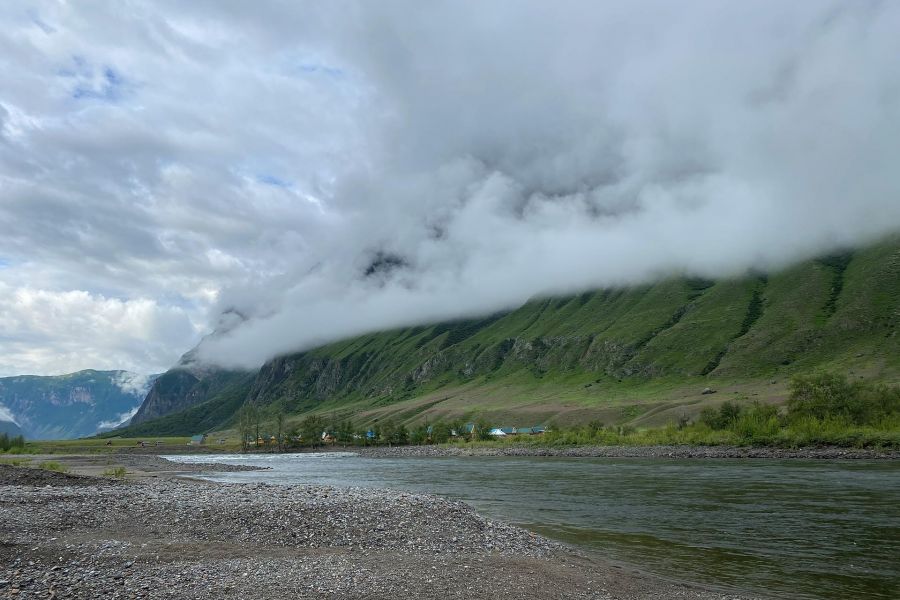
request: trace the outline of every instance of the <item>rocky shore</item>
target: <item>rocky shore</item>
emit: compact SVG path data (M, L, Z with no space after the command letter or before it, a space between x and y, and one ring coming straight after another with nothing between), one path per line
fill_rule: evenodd
M721 446L566 446L560 447L512 446L445 445L424 446L364 447L349 447L340 449L358 453L363 456L375 458L416 457L501 456L627 458L726 459L870 459L900 459L900 451L889 451L832 447L787 449L781 448Z
M734 597L654 578L630 568L598 561L518 528L486 520L466 504L433 497L385 490L322 487L225 484L153 476L123 480L74 475L0 464L0 598L249 598L289 596L303 598L573 598L730 598ZM183 473L185 465L167 465Z

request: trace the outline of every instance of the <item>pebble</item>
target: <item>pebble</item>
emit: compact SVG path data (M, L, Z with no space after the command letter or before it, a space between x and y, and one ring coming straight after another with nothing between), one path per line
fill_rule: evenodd
M599 591L587 581L599 578L595 568L575 565L572 550L538 535L523 535L522 529L485 519L466 503L429 496L380 489L254 484L225 484L166 478L130 481L68 476L0 465L0 589L5 597L144 599L321 597L336 598L508 599L522 597L563 600L680 597L708 600L725 598L719 594L655 580L624 594ZM624 588L632 590L630 578Z

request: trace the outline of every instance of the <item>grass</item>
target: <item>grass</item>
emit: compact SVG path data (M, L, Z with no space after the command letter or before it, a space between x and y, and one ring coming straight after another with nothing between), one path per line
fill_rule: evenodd
M60 463L55 461L44 461L38 464L38 468L45 470L62 473L66 473L68 469Z
M187 437L145 437L143 438L111 438L107 439L91 438L68 440L38 440L26 442L25 452L31 454L69 454L113 452L125 448L134 448L139 446L142 441L146 443L147 447L155 447L156 440L161 442L160 451L172 452L176 448L186 446L191 438Z
M0 460L0 465L5 465L17 467L24 466L28 465L31 461L31 459L24 458L18 459L8 459L4 458Z
M120 478L124 478L126 474L126 470L124 466L118 466L108 469L103 472L103 475L107 477Z
M543 436L510 439L491 443L521 443L550 446L595 445L713 445L795 447L828 445L843 447L900 449L900 388L851 380L829 372L795 377L790 384L790 395L784 407L756 402L750 404L726 401L717 408L705 407L693 422L686 418L662 427L639 429L629 426L605 426L596 420L578 427L554 427Z

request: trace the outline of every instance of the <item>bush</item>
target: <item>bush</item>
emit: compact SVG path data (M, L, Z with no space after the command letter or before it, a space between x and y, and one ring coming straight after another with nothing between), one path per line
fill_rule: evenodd
M126 469L122 466L118 466L104 471L103 475L109 477L124 478L126 474Z
M703 409L700 414L699 421L711 429L716 430L728 429L737 421L741 414L741 406L730 401L726 401L716 410L709 407Z
M43 461L38 466L40 469L62 473L66 473L68 469L58 462L54 461Z
M830 419L844 420L856 425L874 425L900 413L900 388L895 388L862 382L849 382L845 376L828 373L821 373L816 375L795 377L790 384L790 396L787 403L789 421L793 422L806 418L813 418L822 421Z

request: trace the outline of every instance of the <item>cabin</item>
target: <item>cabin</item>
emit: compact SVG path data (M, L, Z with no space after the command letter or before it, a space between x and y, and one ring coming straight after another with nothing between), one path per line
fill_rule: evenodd
M202 434L198 435L195 435L190 438L189 445L201 445L205 443L207 436L206 434Z

